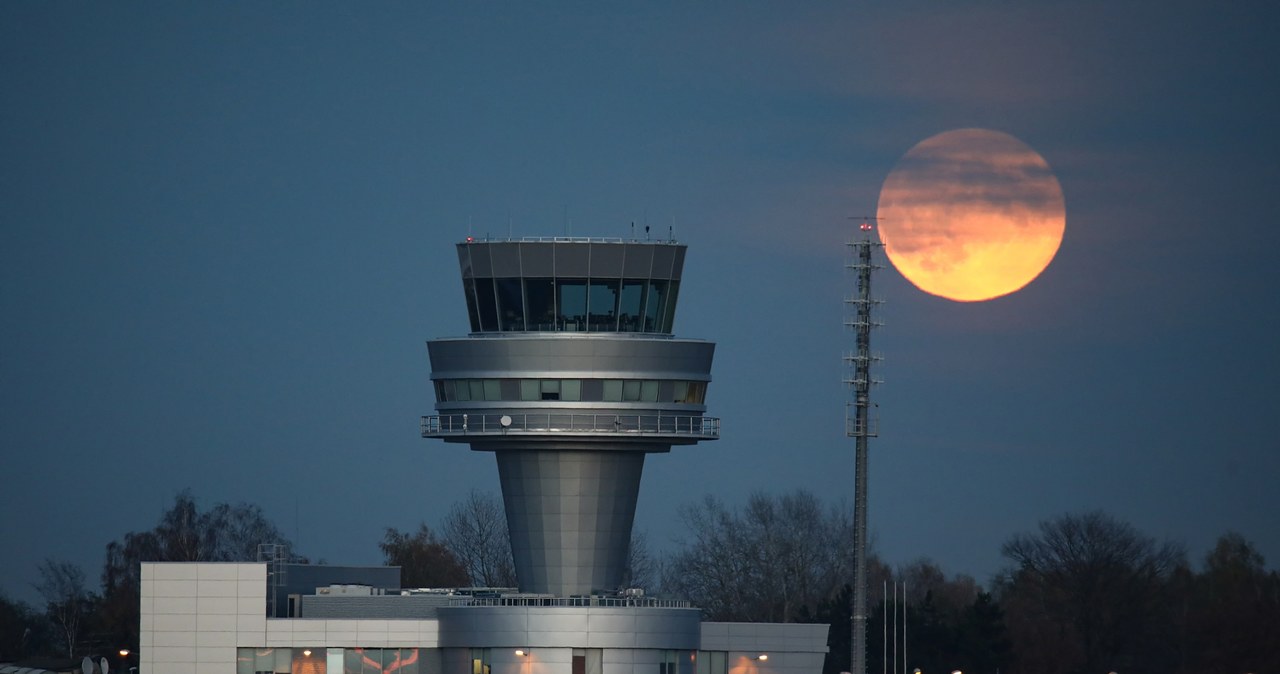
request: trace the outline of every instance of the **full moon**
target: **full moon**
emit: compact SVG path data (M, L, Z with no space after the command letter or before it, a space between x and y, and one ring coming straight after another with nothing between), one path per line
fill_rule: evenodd
M1031 282L1048 266L1060 246L1065 228L1065 210L1062 189L1046 161L1026 144L1007 134L983 129L960 129L937 134L912 147L897 163L881 188L877 212L880 236L891 263L912 283L925 292L960 302L984 301L1016 292Z

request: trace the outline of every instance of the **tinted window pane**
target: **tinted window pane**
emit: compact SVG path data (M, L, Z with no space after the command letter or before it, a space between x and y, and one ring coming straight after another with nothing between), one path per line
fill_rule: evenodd
M479 310L480 328L483 332L497 331L497 311L492 278L475 278L477 306Z
M560 390L561 400L572 401L577 401L581 399L581 380L562 380Z
M484 396L485 400L493 401L502 400L500 383L499 380L493 379L483 380Z
M585 279L556 279L557 295L557 305L561 328L566 331L574 331L585 330L586 314L587 284Z
M501 400L521 400L520 380L512 379L503 379L501 382Z
M603 391L602 400L613 402L622 400L623 384L622 380L604 380L602 390Z
M581 400L588 401L599 401L603 400L603 380L593 379L589 379L581 381Z
M541 392L541 400L560 400L560 380L541 380L540 390Z
M479 314L476 302L474 278L466 278L463 280L464 288L464 292L466 299L469 318L472 332L480 332Z
M641 332L643 311L643 303L647 281L643 280L627 279L622 282L619 306L619 330L625 332Z
M468 380L470 392L470 399L474 401L484 400L485 396L483 380L474 380Z
M668 333L673 332L673 323L677 300L679 285L679 281L672 281L669 288L664 310L663 315L663 319L659 328L659 332Z
M501 321L500 329L504 331L525 331L524 317L523 296L520 278L501 278L495 280L498 299L498 313Z
M617 309L620 281L616 280L594 280L590 283L589 294L589 330L597 332L605 331L610 332L617 330Z
M520 399L528 401L540 400L539 380L531 379L525 379L520 381L521 391Z
M657 332L664 305L668 285L668 281L655 280L650 282L649 289L644 310L644 321L643 332Z
M468 384L468 380L455 380L455 392L457 401L471 401L470 389Z
M658 400L659 382L651 380L647 380L642 383L640 398L642 401L651 402L655 402Z
M678 402L682 403L687 402L688 382L684 381L676 381L674 383L673 402Z
M628 380L623 383L623 401L640 401L641 384L640 380Z
M555 308L554 285L553 280L549 278L528 278L524 281L526 297L526 330L549 331L555 330Z

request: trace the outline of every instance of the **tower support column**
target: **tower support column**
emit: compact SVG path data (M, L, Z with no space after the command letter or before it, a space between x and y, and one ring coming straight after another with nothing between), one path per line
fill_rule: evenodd
M522 591L565 597L619 589L624 580L645 453L641 451L538 450L522 449L496 452L514 562Z

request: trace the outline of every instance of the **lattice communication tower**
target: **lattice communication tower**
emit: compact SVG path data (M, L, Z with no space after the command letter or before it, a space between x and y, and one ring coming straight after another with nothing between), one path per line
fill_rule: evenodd
M859 228L861 234L848 244L854 259L846 266L855 273L857 279L856 294L845 300L847 306L845 324L855 334L855 349L843 355L848 375L844 381L852 390L852 400L846 402L846 435L855 439L854 550L854 582L851 612L851 650L850 673L866 674L867 571L866 566L867 536L867 518L868 448L869 438L877 436L877 421L870 413L871 404L870 391L872 386L881 382L871 378L871 365L881 359L870 351L870 331L881 324L873 319L873 309L882 302L871 297L871 283L873 272L882 267L873 263L873 250L884 245L872 238L874 217L864 217Z

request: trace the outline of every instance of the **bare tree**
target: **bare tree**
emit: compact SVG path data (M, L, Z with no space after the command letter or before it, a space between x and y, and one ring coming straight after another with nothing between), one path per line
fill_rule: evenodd
M83 571L77 566L69 562L46 559L38 566L41 579L35 588L45 600L48 614L58 628L65 642L67 657L73 659L77 650L82 623L90 612L91 596L85 588L85 577Z
M464 586L468 581L466 569L459 561L425 524L421 524L419 530L412 534L392 528L387 529L383 542L379 544L387 565L401 567L402 583L408 587L428 587L443 588Z
M102 575L103 598L99 606L99 623L106 626L107 636L114 643L136 649L138 645L140 574L140 563L144 561L255 561L259 543L279 543L291 548L290 543L258 506L247 504L218 504L203 513L191 492L185 489L175 497L173 505L162 513L157 525L151 530L127 533L118 540L108 544Z
M664 570L663 588L694 601L714 620L747 621L788 621L816 610L819 604L839 591L851 566L852 548L838 543L847 540L850 517L838 508L825 510L813 494L802 490L778 497L760 493L753 494L741 511L729 509L712 496L682 510L682 517L691 532L691 541L673 556Z
M1168 640L1164 595L1173 572L1184 564L1182 548L1172 543L1159 544L1129 525L1099 511L1065 516L1041 522L1038 534L1016 534L1005 543L1001 552L1015 564L1005 575L1001 596L1015 644L1026 647L1015 655L1021 669L1046 673L1089 671L1140 671L1156 668L1152 659Z
M516 587L516 581L505 514L501 503L491 494L483 493L473 489L464 500L453 505L446 516L441 527L443 543L465 568L472 584L484 587Z
M643 532L633 532L628 553L627 566L624 573L623 588L640 588L652 591L656 589L656 585L661 573L659 560L654 557L649 548L647 534Z

